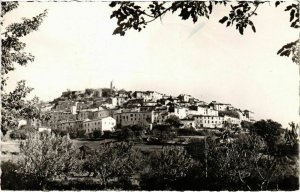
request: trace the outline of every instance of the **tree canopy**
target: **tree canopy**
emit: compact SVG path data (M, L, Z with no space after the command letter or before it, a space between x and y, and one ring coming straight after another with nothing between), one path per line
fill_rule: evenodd
M231 8L229 14L220 19L219 22L227 27L235 27L241 35L243 35L247 27L251 27L252 31L255 32L260 29L256 29L254 22L252 20L253 17L258 15L258 8L263 4L271 2L263 1L239 1L235 2L221 1L184 1L162 2L128 2L114 1L110 3L110 7L115 8L110 17L117 19L117 26L113 32L114 35L117 34L124 36L128 30L137 30L139 32L149 24L157 19L162 20L165 15L172 13L172 14L179 13L179 17L183 20L191 19L195 23L202 17L209 19L214 10L215 6L230 6ZM291 57L294 63L299 64L299 39L296 40L285 45L277 51L277 55ZM289 22L291 23L290 27L296 29L300 28L299 19L299 1L292 3L285 8L285 12L289 12L290 16ZM272 4L276 7L281 6L282 1L277 1Z
M2 97L1 120L1 131L5 134L7 130L11 129L17 126L17 122L18 118L32 119L36 119L41 117L38 109L36 105L39 101L37 97L30 101L25 100L26 96L32 91L32 88L27 87L24 80L18 82L16 88L11 93L7 93L5 89L8 77L7 76L11 71L15 70L15 65L18 64L22 66L26 66L30 62L34 61L34 56L31 54L25 51L26 44L20 40L22 37L26 36L32 32L38 30L38 29L47 13L47 9L44 12L30 19L26 18L22 18L22 22L18 23L13 23L9 25L5 28L1 34L1 44L2 42L1 51L1 93ZM18 2L1 2L1 26L3 26L4 19L6 14L11 11L18 7Z

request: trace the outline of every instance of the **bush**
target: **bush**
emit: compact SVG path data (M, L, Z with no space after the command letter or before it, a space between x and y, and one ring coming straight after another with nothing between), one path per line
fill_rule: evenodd
M53 129L52 132L53 133L57 136L58 136L62 137L67 135L69 133L67 131L59 129Z
M239 113L235 111L219 111L219 116L225 116L225 115L235 118L240 118L239 115Z
M134 131L129 127L125 127L123 128L117 132L117 138L121 141L132 141L136 140L136 136Z
M128 180L132 175L136 174L139 170L143 168L142 164L142 154L137 150L132 148L131 144L121 142L123 143L116 143L104 144L100 145L98 149L89 154L87 154L82 164L81 168L83 173L88 172L90 176L93 172L93 176L99 179L100 185L106 188L110 185L112 181Z
M10 138L13 139L19 139L23 140L27 139L28 135L28 133L24 130L15 130L10 133Z
M104 187L100 185L100 183L90 178L86 178L84 179L77 179L67 180L69 179L61 180L56 180L48 181L46 185L46 189L51 190L104 190Z
M102 134L103 133L99 130L94 130L93 133L93 138L100 138Z
M113 136L113 132L109 131L103 131L103 138L112 138Z
M173 127L178 128L182 125L180 120L179 117L178 117L174 115L170 115L165 121L165 123Z
M27 140L21 142L20 147L20 153L23 153L22 157L18 163L19 167L18 171L23 174L38 181L35 185L39 188L43 189L45 187L47 180L59 176L68 174L71 171L76 168L76 162L75 158L76 154L73 145L72 141L66 136L62 137L51 134L31 134Z
M176 136L176 132L171 126L167 125L155 125L152 130L151 133L152 136L157 137L160 139L172 139Z
M177 131L177 135L180 136L190 136L201 135L199 132L192 128L185 128L183 129L178 129Z
M41 190L40 186L36 184L39 182L36 177L33 176L35 175L25 174L20 171L21 167L18 163L14 163L10 161L6 161L8 162L2 162L1 165L1 172L2 170L1 179L1 189L4 190Z
M154 153L150 158L150 167L148 172L142 174L141 181L141 188L144 190L176 190L176 182L182 178L186 177L186 176L190 169L196 165L196 163L186 151L183 147L175 146L170 147L164 147L162 151Z
M8 190L17 190L19 189L16 187L20 186L16 182L20 181L20 177L19 179L16 170L20 169L19 168L18 165L13 163L10 161L7 162L2 162L1 165L1 172L2 170L1 179L1 189Z
M71 139L80 138L86 137L85 136L85 130L83 129L81 129L73 127L74 128L70 128L67 132L62 132L64 133L60 135L63 136L67 134L65 133L69 133Z
M189 154L195 159L199 160L203 160L205 155L205 140L192 140L186 147L186 149L188 153Z

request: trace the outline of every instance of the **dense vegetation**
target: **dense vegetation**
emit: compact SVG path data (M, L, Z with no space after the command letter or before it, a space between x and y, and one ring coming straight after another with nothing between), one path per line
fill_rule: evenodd
M225 130L219 133L203 132L204 139L196 139L191 141L186 145L162 146L161 150L149 151L142 151L136 148L133 143L142 140L147 131L138 126L128 127L117 132L119 141L113 143L100 145L97 149L91 149L85 146L76 149L70 138L79 137L83 133L72 130L68 133L36 133L23 129L13 132L11 136L20 139L25 139L21 142L18 160L1 162L1 189L8 190L98 190L104 189L140 190L297 190L299 186L298 162L299 158L297 126L291 123L291 130L284 130L277 122L269 121L259 121L253 124L242 123L249 129L249 133L243 134L237 134ZM42 117L36 105L39 100L26 101L25 98L32 89L27 87L24 81L19 82L13 92L7 93L5 89L8 74L15 69L15 64L25 65L33 61L34 57L30 54L24 51L26 44L21 42L21 38L38 29L46 15L46 11L30 19L25 18L19 23L12 23L1 34L1 92L2 96L1 121L1 130L3 134L16 126L18 118L34 119ZM112 18L117 17L118 25L114 33L124 35L127 30L131 28L139 30L154 19L161 18L166 13L180 11L180 18L185 19L192 18L195 23L199 16L209 16L213 7L212 2L155 2L149 3L147 10L143 10L132 2L114 2L110 5L117 8L112 14ZM265 2L253 2L255 3L240 2L233 7L229 17L225 16L219 22L228 25L232 25L235 18L238 31L242 34L247 25L251 25L252 31L256 30L248 15L252 11L251 17L255 15L256 8ZM177 118L168 120L168 125L154 127L151 135L160 141L174 138L178 135L198 135L192 130L175 131L179 125ZM282 56L292 56L292 60L298 64L298 49L299 39L284 46L277 53ZM299 29L299 9L294 3L285 8L290 12L291 27ZM1 2L1 20L9 12L18 7L18 2ZM147 15L151 18L147 21L141 18ZM95 132L91 136L98 137L99 133ZM277 7L281 2L276 2Z
M33 89L27 86L24 80L19 81L17 85L13 91L9 92L6 91L7 80L10 73L15 70L16 65L25 66L34 60L34 56L32 54L25 52L26 44L20 40L31 33L38 30L39 27L42 23L47 14L47 9L44 12L32 18L22 18L22 21L18 23L13 23L9 24L6 28L2 30L1 35L1 105L2 103L1 112L1 132L4 136L8 130L12 130L16 128L18 124L18 119L22 118L27 119L42 119L43 117L40 113L37 105L40 101L36 97L29 101L25 99L28 95ZM1 26L3 29L3 22L5 19L6 14L18 7L18 2L1 2Z
M124 140L100 145L95 150L84 145L76 149L68 135L64 136L46 133L34 133L21 143L19 160L16 162L8 161L1 164L2 171L1 182L2 189L19 190L57 190L61 189L78 190L86 190L117 189L128 190L132 189L139 190L295 190L299 188L298 181L298 136L296 132L297 127L294 123L289 130L282 129L280 124L270 120L266 121L262 120L251 125L249 133L238 134L230 133L226 130L219 134L208 133L204 139L193 139L186 145L178 145L164 146L160 149L150 151L137 149L134 143L123 135ZM134 137L128 138L137 138L147 131L136 126L130 128ZM127 130L121 134L126 134Z

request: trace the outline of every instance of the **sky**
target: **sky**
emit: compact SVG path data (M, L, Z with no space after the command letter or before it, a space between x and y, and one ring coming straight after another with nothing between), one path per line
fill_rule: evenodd
M18 8L5 16L5 25L14 22L18 22L23 17L32 17L48 9L48 14L38 31L33 32L21 40L26 43L26 51L32 53L36 60L25 67L17 66L15 71L10 73L7 91L12 90L15 86L17 81L25 79L28 86L33 87L32 97L36 95L42 100L49 101L60 96L62 91L69 89L74 90L83 90L87 88L95 88L108 87L112 79L117 89L136 90L151 90L176 96L182 93L189 94L206 102L215 101L229 103L238 108L253 111L256 119L272 119L281 123L285 126L292 121L299 122L299 67L288 58L276 55L277 51L284 45L297 39L299 35L298 31L289 27L289 13L284 11L288 3L284 3L277 8L267 3L258 8L258 15L253 18L257 33L248 28L242 37L234 27L227 28L218 22L221 18L229 13L229 7L220 6L215 7L209 20L201 17L195 25L191 20L183 21L178 17L179 13L169 14L162 19L151 23L140 32L132 30L128 31L125 36L112 35L113 31L117 27L116 19L109 19L112 11L107 2L48 3L44 2L36 3L22 2Z

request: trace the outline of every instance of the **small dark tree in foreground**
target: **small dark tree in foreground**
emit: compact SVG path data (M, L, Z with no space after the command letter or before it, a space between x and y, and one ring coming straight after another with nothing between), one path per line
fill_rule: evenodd
M10 166L16 166L16 169L10 169L4 165L10 165L7 163L0 167L5 169L7 172L1 176L3 182L2 189L19 190L40 190L45 189L47 184L50 180L60 178L69 174L72 170L76 169L76 154L71 140L66 136L62 137L47 133L40 134L36 133L29 136L29 138L21 142L20 147L20 152L21 156L17 163ZM9 185L12 176L18 179L14 180L15 184L14 186ZM9 188L4 188L7 186Z
M174 186L177 180L186 176L190 169L196 165L196 163L186 151L183 147L175 146L177 147L164 147L162 151L154 154L149 159L150 163L150 167L148 172L144 173L142 176L141 185L142 189L147 190L174 190L173 186Z
M143 169L143 164L142 166L143 161L141 157L142 154L137 150L132 148L133 147L131 144L122 142L123 143L113 143L100 145L98 149L87 155L82 165L82 170L88 172L89 174L93 173L93 176L98 179L99 183L99 187L104 189L113 188L115 184L121 181L129 181L131 177L141 169Z

